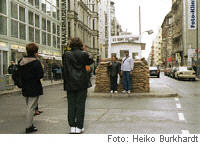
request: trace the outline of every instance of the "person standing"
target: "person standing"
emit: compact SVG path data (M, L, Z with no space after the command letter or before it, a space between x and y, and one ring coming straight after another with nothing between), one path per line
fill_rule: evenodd
M111 89L110 93L111 93L115 92L113 93L118 93L117 88L117 83L118 75L120 72L120 64L121 63L117 62L117 60L116 56L112 56L112 61L109 65L108 67L108 71L110 76L110 91Z
M9 74L13 74L14 72L17 68L17 67L14 62L15 61L10 61L10 66L8 68L8 72Z
M125 56L122 60L121 69L121 74L123 77L123 87L124 91L123 89L122 93L126 93L126 92L130 94L131 92L131 78L132 72L134 65L133 59L129 56L129 51L125 51Z
M70 133L75 133L79 134L85 131L83 127L84 125L85 105L87 94L87 90L89 86L89 79L88 74L86 69L86 65L91 65L93 62L93 60L86 51L83 51L83 44L80 38L74 37L71 41L69 45L71 49L70 51L65 51L65 52L62 57L63 61L63 70L64 88L67 92L68 106L68 121L70 128Z
M43 78L44 72L43 74L43 69L40 61L37 59L38 55L38 51L39 47L34 43L30 43L26 45L26 48L27 56L23 57L19 62L19 69L21 73L22 89L22 95L25 97L26 101L27 110L26 115L26 133L31 133L37 131L37 129L33 124L33 117L36 106L37 108L39 96L43 94L43 90L42 85L40 79Z

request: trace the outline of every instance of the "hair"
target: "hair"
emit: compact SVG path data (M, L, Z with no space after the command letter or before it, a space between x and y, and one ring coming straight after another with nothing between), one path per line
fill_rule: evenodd
M112 59L114 57L117 61L117 58L115 54L114 56L113 54Z
M76 37L75 37L71 39L69 46L72 50L75 49L82 49L83 45L83 43L80 38Z
M36 52L37 54L38 52L39 47L34 43L30 43L26 45L26 48L27 56L35 56Z

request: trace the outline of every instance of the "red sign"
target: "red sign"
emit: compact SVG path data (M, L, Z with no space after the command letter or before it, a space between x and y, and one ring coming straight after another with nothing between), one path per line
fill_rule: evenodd
M168 59L168 62L171 62L172 60L172 58L170 56Z

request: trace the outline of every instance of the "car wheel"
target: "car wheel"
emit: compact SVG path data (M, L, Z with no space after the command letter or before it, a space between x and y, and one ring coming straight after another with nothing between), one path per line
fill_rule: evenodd
M195 77L194 79L193 77L192 81L196 81Z
M160 75L158 75L157 78L160 78Z

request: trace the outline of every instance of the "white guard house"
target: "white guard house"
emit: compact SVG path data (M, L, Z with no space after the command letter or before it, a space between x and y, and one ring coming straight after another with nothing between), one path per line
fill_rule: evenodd
M130 34L132 33L129 33L125 32L127 33L122 33L118 36L112 36L111 41L111 56L116 55L118 59L119 58L123 58L125 55L124 51L126 50L127 51L128 49L129 53L129 57L130 56L134 59L138 59L142 58L142 50L145 50L145 43L140 43L140 37L138 36L134 36Z

